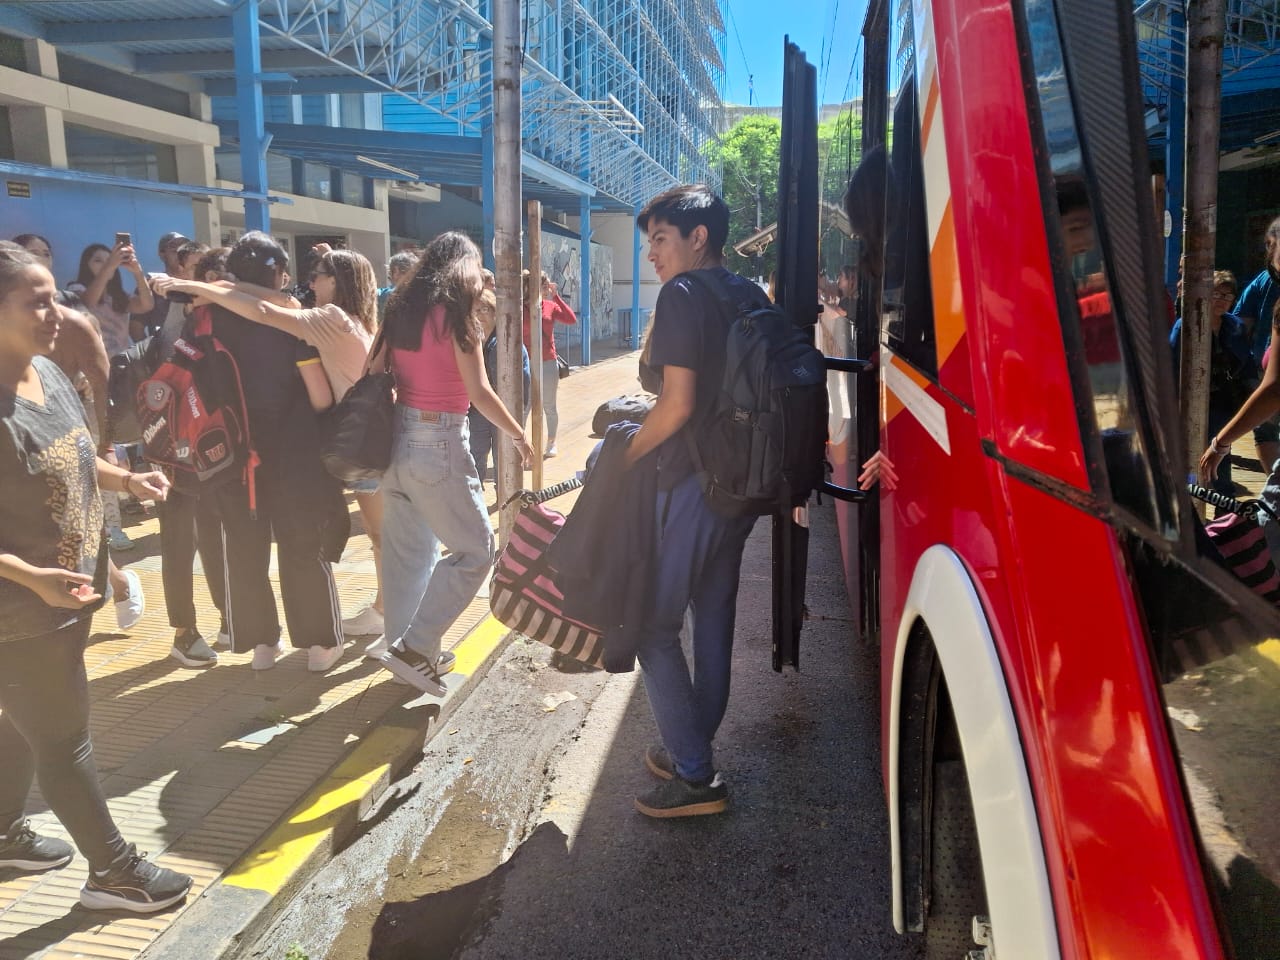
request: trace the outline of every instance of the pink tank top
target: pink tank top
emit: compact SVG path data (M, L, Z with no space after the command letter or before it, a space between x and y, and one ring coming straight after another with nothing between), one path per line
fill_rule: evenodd
M424 323L421 347L419 351L391 350L392 367L396 382L398 402L415 409L451 413L466 413L469 406L468 395L457 365L454 349L454 337L444 330L444 305L438 305L431 308Z

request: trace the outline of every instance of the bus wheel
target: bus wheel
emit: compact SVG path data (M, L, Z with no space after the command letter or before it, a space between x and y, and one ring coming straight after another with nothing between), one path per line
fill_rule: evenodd
M986 924L986 908L980 851L963 760L945 760L934 763L932 791L930 897L925 929L925 960L966 960L978 949L974 939L975 918ZM976 956L991 956L990 951L981 951Z

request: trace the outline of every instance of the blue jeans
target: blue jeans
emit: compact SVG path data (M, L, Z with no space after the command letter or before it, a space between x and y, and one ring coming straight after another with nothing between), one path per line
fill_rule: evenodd
M688 781L702 782L714 776L712 744L728 702L740 567L745 543L754 523L754 517L726 519L714 513L705 502L696 477L691 475L669 492L658 493L657 512L658 531L653 610L645 626L638 654L654 718L678 774ZM678 638L686 608L693 611L693 675Z
M475 596L495 560L495 540L476 471L469 449L466 413L429 413L397 404L392 463L383 477L384 511L382 547L385 635L391 641L403 639L405 646L429 658L439 657L442 637ZM440 544L448 548L449 557L440 559Z

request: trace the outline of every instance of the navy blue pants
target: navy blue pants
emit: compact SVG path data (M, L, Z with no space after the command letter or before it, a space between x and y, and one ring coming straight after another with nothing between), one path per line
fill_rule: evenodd
M644 629L638 655L655 721L678 774L688 781L703 782L714 776L712 742L724 715L729 695L738 584L743 550L755 517L727 519L715 514L705 502L696 477L689 476L668 493L658 494L657 512L658 536L653 612ZM679 634L687 608L693 611L692 671L681 645Z

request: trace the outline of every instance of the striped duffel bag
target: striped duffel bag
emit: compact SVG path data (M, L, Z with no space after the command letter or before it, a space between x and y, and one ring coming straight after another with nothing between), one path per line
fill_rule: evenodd
M540 491L517 493L523 505L515 521L510 539L497 560L490 587L490 607L496 619L513 630L547 645L563 655L595 667L602 667L602 638L596 628L565 617L561 610L563 596L553 581L553 572L546 559L546 550L564 523L563 515L544 506L543 501L581 485L576 480Z

